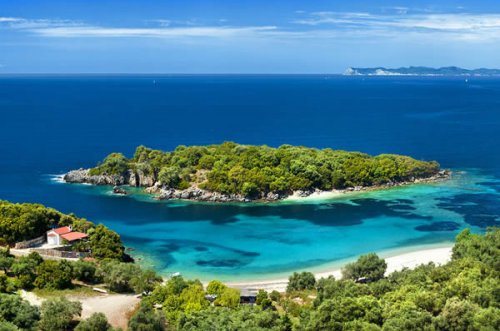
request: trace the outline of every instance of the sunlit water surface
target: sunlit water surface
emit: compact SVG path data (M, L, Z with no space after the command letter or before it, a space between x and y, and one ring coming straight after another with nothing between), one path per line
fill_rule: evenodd
M16 202L37 202L105 224L119 233L137 261L166 274L177 272L204 279L242 280L285 276L296 270L325 270L363 253L374 251L384 254L393 254L423 246L448 244L461 229L468 227L477 232L500 223L500 79L494 78L392 77L348 77L319 75L291 76L209 76L0 76L0 198ZM110 194L110 188L56 183L53 176L76 168L93 166L108 153L118 151L130 156L139 144L169 151L181 144L186 145L220 143L227 140L243 143L276 146L283 144L362 151L370 154L391 153L410 155L418 159L439 161L443 167L455 169L452 181L431 185L418 185L390 190L349 195L334 199L270 204L210 204L183 202L158 202L136 189L126 198Z

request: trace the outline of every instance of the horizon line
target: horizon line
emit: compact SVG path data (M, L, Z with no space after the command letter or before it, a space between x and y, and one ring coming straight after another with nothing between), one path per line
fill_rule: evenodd
M374 69L381 68L389 70L393 70L415 68L442 69L451 68L457 68L471 71L478 70L500 70L500 67L496 68L492 67L483 67L467 68L455 65L437 66L413 65L388 67L378 65L380 66L369 66L365 67L353 66L349 66L341 72L271 72L194 72L188 73L190 72L1 72L0 68L0 76L15 75L30 75L34 76L39 75L50 75L54 76L73 75L89 76L96 75L112 75L116 76L121 75L166 75L191 76L195 75L200 76L204 75L209 76L226 75L224 76L235 75L286 75L333 75L350 76L345 74L346 70L351 69Z

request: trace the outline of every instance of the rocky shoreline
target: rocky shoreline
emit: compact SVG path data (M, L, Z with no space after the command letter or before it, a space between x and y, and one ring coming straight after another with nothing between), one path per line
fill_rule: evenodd
M144 187L146 193L155 194L157 200L189 200L211 202L270 202L282 200L289 197L305 198L315 194L328 192L343 193L376 190L421 183L430 183L442 181L449 179L453 173L449 170L442 170L432 176L420 178L410 178L409 180L398 182L391 182L381 185L348 187L347 189L328 191L316 190L309 190L279 193L273 192L269 192L257 197L251 198L238 194L224 194L205 190L194 186L181 190L164 187L152 177L139 173L130 171L124 176L90 175L90 169L79 169L70 171L62 177L65 183L85 183L95 185L107 185L114 186L113 191L116 194L127 195L127 191L120 186L127 185L137 187Z

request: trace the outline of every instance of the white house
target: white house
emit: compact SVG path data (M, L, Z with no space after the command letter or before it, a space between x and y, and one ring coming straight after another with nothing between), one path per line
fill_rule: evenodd
M70 226L65 226L67 227L62 227L50 230L47 233L47 244L57 246L65 244L63 242L69 242L70 244L74 242L89 237L85 233L77 232L72 230Z

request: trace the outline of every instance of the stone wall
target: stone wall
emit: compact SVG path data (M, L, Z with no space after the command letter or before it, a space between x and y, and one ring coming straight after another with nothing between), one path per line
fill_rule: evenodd
M39 253L42 257L47 257L45 256L63 258L77 259L86 257L90 254L87 253L71 251L68 251L56 249L55 249L34 248L30 251Z
M46 238L45 235L43 235L34 239L29 240L16 243L14 247L16 249L24 249L39 246L45 243L46 242Z

